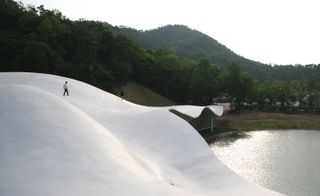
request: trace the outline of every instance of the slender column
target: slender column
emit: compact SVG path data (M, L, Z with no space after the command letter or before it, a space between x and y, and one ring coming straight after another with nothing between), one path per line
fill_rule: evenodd
M214 116L212 116L211 119L211 132L213 132L213 126Z

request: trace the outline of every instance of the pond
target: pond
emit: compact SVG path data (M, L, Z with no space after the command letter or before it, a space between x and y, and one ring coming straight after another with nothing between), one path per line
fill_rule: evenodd
M244 178L265 187L284 194L293 196L320 195L320 131L290 130L285 131L257 131L230 133L221 134L214 138L211 147L214 153L224 164Z

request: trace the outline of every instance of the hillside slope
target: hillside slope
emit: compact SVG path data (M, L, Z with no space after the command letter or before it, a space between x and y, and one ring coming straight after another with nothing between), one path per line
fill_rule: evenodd
M0 195L13 196L19 195L30 196L63 196L67 195L74 196L137 195L166 196L227 195L280 195L246 181L231 171L214 156L205 142L197 132L186 122L169 111L175 109L193 116L200 114L205 107L147 107L134 104L82 82L67 78L44 74L24 73L0 73L0 155ZM68 80L70 96L62 96L62 84ZM215 106L210 107L213 114L222 115L222 108Z
M208 58L213 63L217 64L223 68L228 67L233 63L240 63L244 69L260 79L265 79L265 73L270 71L271 67L267 65L247 59L238 55L225 46L221 44L216 40L196 30L190 29L189 27L182 25L168 25L156 29L144 31L138 31L132 28L118 27L113 28L115 31L130 37L138 42L143 47L149 49L160 49L162 48L170 50L174 52L180 56L198 61L203 58Z
M123 91L123 98L131 102L138 104L149 106L169 106L174 105L176 104L172 101L147 88L132 81L129 81L126 85L121 87Z

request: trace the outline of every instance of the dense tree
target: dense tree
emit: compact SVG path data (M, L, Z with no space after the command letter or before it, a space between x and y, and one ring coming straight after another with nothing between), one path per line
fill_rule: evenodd
M190 97L193 103L200 104L211 104L212 100L212 98L217 96L219 93L221 89L220 88L221 84L220 83L220 71L217 65L215 65L211 64L208 60L204 59L202 60L201 60L197 66L194 66L190 82L190 87L191 97Z
M199 32L180 25L168 26L149 31L139 31L128 28L118 28L102 22L82 20L72 21L63 16L61 12L54 10L48 10L43 6L36 7L30 6L26 7L11 0L0 0L0 71L29 71L55 74L78 79L113 92L122 84L129 80L133 80L179 103L198 104L203 105L210 104L213 98L227 94L231 97L233 109L238 109L246 103L255 103L261 105L273 105L279 103L284 106L299 101L308 106L320 107L320 65L299 65L275 66L265 65L242 58L211 38ZM135 38L139 42L140 46L131 38ZM253 80L253 76L259 81ZM123 35L130 35L130 38Z
M189 27L181 25L168 25L153 30L141 31L126 27L113 27L114 31L130 37L134 39L143 47L147 49L157 50L158 49L168 49L183 57L198 61L203 58L207 58L211 63L219 65L222 70L225 70L235 62L240 63L242 70L250 74L256 80L260 81L277 80L281 80L288 76L292 79L301 79L305 77L310 77L314 75L320 75L320 65L309 65L305 66L299 65L278 65L272 66L250 60L238 55L214 39L198 31L189 28Z
M241 71L240 66L239 64L232 64L232 66L224 73L223 78L223 87L225 92L230 96L231 100L231 104L232 110L236 110L246 101L250 101L250 98L254 96L255 90L255 83L252 77L248 74Z

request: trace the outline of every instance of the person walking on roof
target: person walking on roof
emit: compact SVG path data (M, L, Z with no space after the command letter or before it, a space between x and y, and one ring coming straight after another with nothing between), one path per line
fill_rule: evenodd
M63 95L64 97L66 93L68 97L69 95L68 89L67 80L63 86L64 91Z

